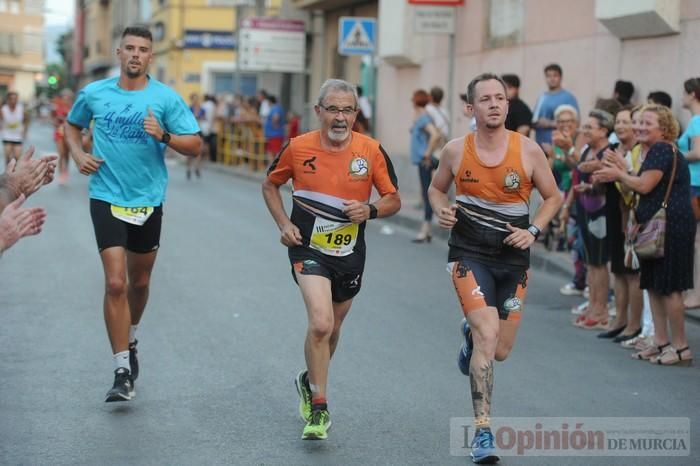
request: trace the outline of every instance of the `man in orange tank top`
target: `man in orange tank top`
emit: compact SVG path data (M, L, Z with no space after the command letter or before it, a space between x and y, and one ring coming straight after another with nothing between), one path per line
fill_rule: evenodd
M543 226L547 225L560 208L562 199L544 153L535 142L517 133L506 130L504 124L508 110L505 83L496 75L488 73L473 78L467 89L467 110L475 116L477 125L475 132L451 141L444 147L439 167L429 190L429 197L441 227L451 229L448 266L465 318L462 326L466 341L460 352L459 367L470 379L476 431L472 444L472 458L475 463L493 463L498 461L490 428L490 416L493 385L493 361L506 359L515 341L527 287L527 273L529 266L529 250ZM532 188L538 189L544 200L531 223L529 219L529 196ZM456 204L450 205L447 193L453 180L456 188Z
M308 325L304 349L307 370L301 370L295 381L300 399L299 412L305 423L302 439L325 439L330 425L326 393L329 364L338 342L342 322L349 311L354 297L360 289L365 260L364 232L367 219L392 216L400 209L400 201L396 177L389 157L378 142L362 134L350 131L358 113L358 94L353 84L332 78L323 84L315 110L320 122L320 129L292 139L284 146L271 165L263 185L263 193L267 206L281 233L281 243L287 247L293 276L299 287L307 309ZM293 204L291 219L285 211L278 187L291 179L293 183ZM381 198L370 204L373 186Z

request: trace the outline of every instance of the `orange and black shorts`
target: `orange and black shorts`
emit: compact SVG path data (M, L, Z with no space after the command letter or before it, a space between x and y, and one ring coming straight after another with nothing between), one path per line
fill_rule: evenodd
M351 258L357 254L345 257L326 257L322 254L303 247L291 248L289 256L292 267L291 273L294 279L298 284L296 274L322 276L330 280L331 284L332 301L338 303L354 298L360 291L364 266L364 257ZM345 259L352 258L350 261Z
M464 315L471 311L487 307L493 307L497 309L500 320L516 321L520 319L527 290L528 271L526 270L492 266L469 258L460 258L448 264L448 271L451 275Z

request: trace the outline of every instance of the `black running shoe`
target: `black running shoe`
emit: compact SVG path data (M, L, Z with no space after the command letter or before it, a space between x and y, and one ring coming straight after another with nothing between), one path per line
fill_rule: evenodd
M125 368L119 368L115 370L115 378L113 387L107 392L105 402L130 401L135 394L133 383L129 370Z
M131 370L131 378L133 382L138 378L139 372L139 367L137 355L138 351L137 352L136 346L139 340L135 340L133 343L129 343L129 359Z

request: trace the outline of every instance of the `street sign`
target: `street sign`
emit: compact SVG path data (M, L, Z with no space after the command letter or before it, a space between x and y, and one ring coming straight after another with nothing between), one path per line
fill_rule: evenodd
M455 8L442 6L419 6L415 8L414 17L414 33L437 34L455 34Z
M414 5L422 5L443 6L460 6L464 4L464 0L408 0L408 3Z
M264 71L298 73L305 72L306 30L304 21L273 18L248 18L243 20L240 35L239 61L241 71Z
M203 30L186 30L185 32L183 44L185 48L225 49L236 49L235 37L231 32L225 31Z
M223 6L236 7L240 6L242 7L249 6L251 7L256 5L255 0L209 0L209 6Z
M338 53L342 55L373 55L376 48L376 18L346 17L341 17L339 21L339 32Z

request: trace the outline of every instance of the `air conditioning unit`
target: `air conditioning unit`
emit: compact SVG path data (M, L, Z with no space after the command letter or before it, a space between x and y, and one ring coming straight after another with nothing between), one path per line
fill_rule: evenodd
M596 0L596 7L595 11L596 17L612 34L622 39L649 37L676 34L680 32L680 0Z

